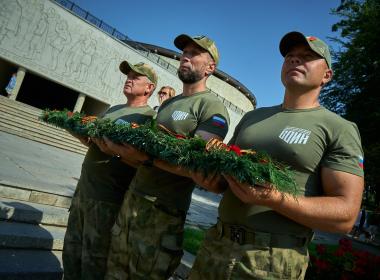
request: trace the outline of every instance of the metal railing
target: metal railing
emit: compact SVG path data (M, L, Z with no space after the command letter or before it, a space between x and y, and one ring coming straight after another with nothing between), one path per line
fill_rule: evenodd
M113 27L104 22L93 15L87 11L83 9L74 3L68 0L51 0L54 1L64 8L70 11L79 17L98 28L112 37L127 44L131 42L134 49L138 51L142 55L146 57L151 61L175 75L177 75L177 67L171 64L140 44L137 43L126 35L118 31ZM215 94L222 101L225 106L239 114L243 115L246 112L215 92L211 88L211 92Z

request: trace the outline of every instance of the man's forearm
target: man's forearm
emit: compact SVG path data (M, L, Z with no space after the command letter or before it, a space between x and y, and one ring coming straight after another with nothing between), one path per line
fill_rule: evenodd
M154 159L153 162L153 164L154 166L171 173L175 174L179 176L188 177L186 178L191 178L191 172L187 169L181 166L173 165L162 160L158 159Z
M277 203L269 203L268 206L277 212L303 225L313 229L330 232L337 232L346 233L350 231L356 219L359 209L352 208L350 203L343 197L336 196L306 197L299 197L297 198L281 195L281 201Z

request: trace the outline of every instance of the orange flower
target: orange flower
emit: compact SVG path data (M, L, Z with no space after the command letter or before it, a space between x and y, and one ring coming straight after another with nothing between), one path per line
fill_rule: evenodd
M131 124L131 128L137 128L140 126L136 123L132 122Z
M87 124L87 123L95 121L97 118L96 116L86 116L81 119L81 124Z

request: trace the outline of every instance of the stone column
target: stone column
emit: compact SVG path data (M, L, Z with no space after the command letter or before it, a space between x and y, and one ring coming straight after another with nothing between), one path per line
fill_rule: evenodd
M77 99L73 112L80 112L83 106L86 96L85 94L81 93L80 93Z
M17 73L16 80L16 84L12 91L12 93L9 98L13 100L16 100L18 94L22 84L24 78L26 73L26 69L22 67L19 67Z

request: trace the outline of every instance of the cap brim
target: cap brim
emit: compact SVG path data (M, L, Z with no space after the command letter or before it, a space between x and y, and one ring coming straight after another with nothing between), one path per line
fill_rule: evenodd
M286 34L281 40L279 46L280 52L283 57L285 57L291 48L299 44L304 44L309 46L308 42L306 38L303 34L299 32L294 31Z
M182 35L177 36L174 41L174 45L179 49L182 50L190 43L188 42L192 42L196 43L190 36L185 34L180 34Z
M132 66L126 61L123 61L119 66L119 70L126 75L132 70Z

